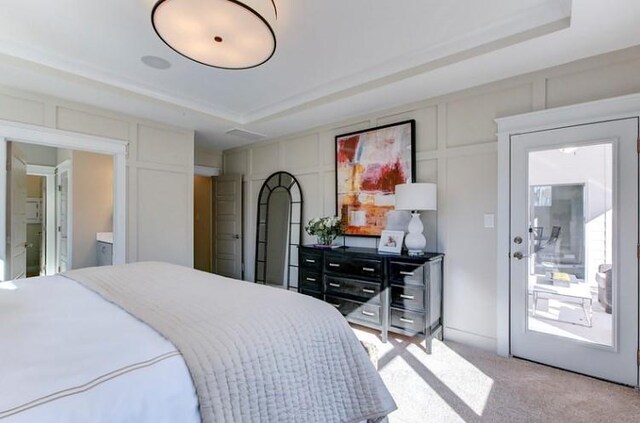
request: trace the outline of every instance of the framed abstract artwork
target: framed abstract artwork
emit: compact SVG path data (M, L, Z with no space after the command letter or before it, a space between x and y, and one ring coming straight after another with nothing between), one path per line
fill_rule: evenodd
M345 235L379 237L387 225L387 214L394 210L396 185L415 181L415 119L393 124L336 136L336 214L343 220L345 227Z

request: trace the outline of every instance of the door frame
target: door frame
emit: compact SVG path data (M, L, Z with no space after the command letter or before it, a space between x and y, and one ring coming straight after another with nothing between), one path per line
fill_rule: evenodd
M126 199L126 162L128 147L128 141L88 135L40 126L0 120L0 163L6 163L6 142L9 140L58 148L63 148L109 155L113 156L114 177L113 242L113 264L124 264L126 260L126 212L127 208ZM0 239L6 239L6 195L0 195ZM6 250L5 242L0 242L0 277L2 281L6 280L5 272ZM6 192L7 184L7 175L6 166L0 166L0 192Z
M60 187L58 178L61 173L67 172L67 207L66 214L67 236L67 252L66 269L73 269L73 188L73 172L72 159L68 159L58 164L55 168L55 185ZM56 229L55 238L55 257L54 264L56 272L60 272L60 260L61 250L60 248L61 236ZM60 196L56 188L54 199L55 221L54 227L58 228L58 218L62 209L60 207ZM61 218L60 222L64 221Z
M497 243L497 323L496 351L498 355L506 357L511 355L510 336L510 229L510 189L511 171L510 167L511 147L511 137L515 135L614 120L630 118L640 118L640 94L634 94L619 97L533 112L525 114L495 119L498 131L497 207L497 223L496 227ZM635 386L640 386L639 380ZM640 332L637 337L640 341Z
M46 204L46 214L44 218L46 222L46 243L45 247L46 265L45 275L51 275L55 274L56 249L55 216L55 174L56 166L35 165L27 164L27 175L40 176L45 178L46 192L46 196L43 200Z

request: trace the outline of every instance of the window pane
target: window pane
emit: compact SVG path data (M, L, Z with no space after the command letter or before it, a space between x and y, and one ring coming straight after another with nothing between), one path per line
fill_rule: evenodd
M615 313L612 294L614 290L613 259L613 174L612 144L593 145L529 152L529 234L528 329L534 331L605 345L613 345L613 324Z

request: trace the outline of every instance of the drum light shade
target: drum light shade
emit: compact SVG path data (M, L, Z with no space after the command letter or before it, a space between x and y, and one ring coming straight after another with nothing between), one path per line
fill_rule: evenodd
M437 185L432 183L410 183L406 184L396 185L395 198L395 210L407 210L412 211L416 210L420 211L425 210L437 210Z
M273 0L160 0L155 5L152 12L152 24L159 37L171 48L180 54L201 64L224 69L247 69L261 65L272 57L276 48L276 37L271 25L277 18L277 11Z

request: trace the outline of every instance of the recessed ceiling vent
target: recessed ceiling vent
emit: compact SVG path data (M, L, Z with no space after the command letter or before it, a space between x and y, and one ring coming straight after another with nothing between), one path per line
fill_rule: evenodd
M227 131L226 130L226 134L230 135L235 136L244 140L249 141L259 141L267 138L267 136L259 133L253 132L238 128L234 128Z

